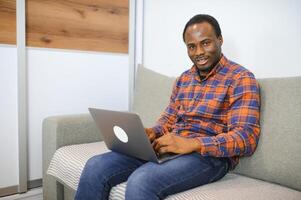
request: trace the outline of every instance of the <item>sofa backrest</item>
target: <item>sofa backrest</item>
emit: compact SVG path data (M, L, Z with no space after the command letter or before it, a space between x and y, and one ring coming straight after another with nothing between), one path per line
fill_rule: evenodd
M251 177L269 181L290 187L296 189L301 190L301 77L295 77L293 78L280 78L258 79L261 95L261 134L259 143L256 152L250 157L245 157L241 159L239 164L233 172L241 174ZM149 127L153 126L156 120L168 104L173 84L175 78L165 76L143 67L139 66L137 74L134 100L133 111L139 113L141 117L145 127Z
M145 127L150 127L154 125L154 124L168 104L170 95L172 90L173 83L175 80L175 78L162 75L146 68L140 65L137 71L135 88L134 97L133 111L139 114L142 120Z
M235 172L260 179L267 180L296 189L301 190L301 77L292 77L290 78L275 78L259 79L261 98L261 113L260 117L261 129L261 133L259 143L255 153L250 157L245 157L241 159L239 164L235 170Z

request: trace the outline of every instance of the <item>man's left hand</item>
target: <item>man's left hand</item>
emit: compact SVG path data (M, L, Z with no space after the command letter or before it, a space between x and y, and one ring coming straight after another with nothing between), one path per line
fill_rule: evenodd
M157 153L162 154L167 153L186 154L190 153L199 149L200 147L200 143L197 139L193 138L187 138L179 136L176 135L171 133L168 133L154 140L153 145L153 147Z

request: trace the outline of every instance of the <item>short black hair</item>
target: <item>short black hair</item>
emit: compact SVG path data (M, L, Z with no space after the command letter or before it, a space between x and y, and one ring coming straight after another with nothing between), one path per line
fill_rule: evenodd
M213 17L209 15L205 14L199 14L192 17L186 24L183 33L183 40L185 43L185 34L188 27L192 25L204 22L208 22L213 28L217 37L221 36L221 30L218 21Z

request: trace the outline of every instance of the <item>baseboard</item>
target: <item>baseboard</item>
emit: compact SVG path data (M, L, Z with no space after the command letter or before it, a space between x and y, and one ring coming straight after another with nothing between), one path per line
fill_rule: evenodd
M11 187L0 188L0 197L9 196L7 195L17 194L18 192L18 186L9 186Z
M28 189L32 189L35 188L43 186L42 185L42 179L36 179L34 180L28 181L27 185L28 183Z
M16 186L11 186L3 188L0 188L0 197L2 197L10 195L16 194L20 193L18 191L18 185L14 185ZM34 179L36 180L31 180L27 182L28 188L29 189L38 188L36 187L41 187L42 185L42 179Z

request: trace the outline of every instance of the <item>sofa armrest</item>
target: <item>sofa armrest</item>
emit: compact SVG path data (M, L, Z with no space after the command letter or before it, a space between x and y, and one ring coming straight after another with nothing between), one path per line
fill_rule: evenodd
M102 140L100 133L97 129L93 120L90 114L80 114L76 115L54 116L44 119L42 127L42 144L43 166L43 193L44 199L61 199L59 192L60 189L58 184L53 178L46 175L47 170L50 162L53 155L57 149L63 146L75 144L95 142Z

